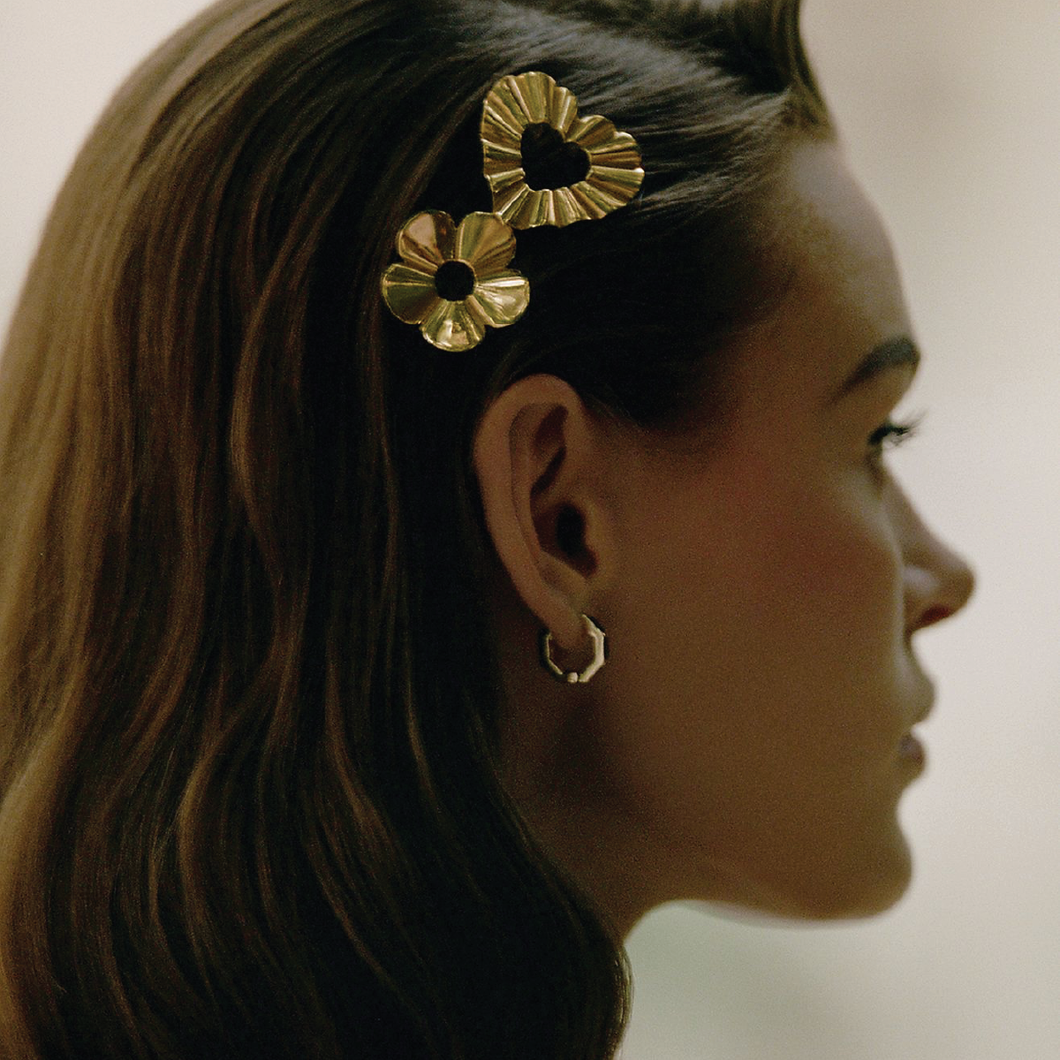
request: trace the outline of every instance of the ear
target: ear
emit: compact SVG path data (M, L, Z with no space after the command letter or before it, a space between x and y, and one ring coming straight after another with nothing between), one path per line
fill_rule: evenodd
M590 608L593 593L607 582L614 557L604 485L607 425L592 416L574 389L554 375L535 375L516 382L489 404L476 429L473 458L487 526L499 558L521 600L562 649L574 650L585 638L581 614Z

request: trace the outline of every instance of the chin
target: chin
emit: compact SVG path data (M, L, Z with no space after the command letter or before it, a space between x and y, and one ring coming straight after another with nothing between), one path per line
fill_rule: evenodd
M864 889L777 895L748 902L712 901L707 904L724 915L736 919L755 919L803 922L830 922L869 919L885 912L898 903L908 889L908 880L900 884L896 882L870 890Z
M701 896L713 907L729 916L779 919L808 922L866 919L890 910L907 892L912 878L912 861L908 845L899 832L897 841L871 855L860 858L832 859L829 865L819 858L813 867L802 865L789 876L764 879L746 878L726 893Z
M802 889L792 896L788 910L780 915L802 920L826 921L864 919L876 916L894 907L908 891L912 876L912 861L908 847L903 840L900 849L865 866L863 870L823 880L822 886L809 889Z
M806 920L825 921L869 919L887 911L896 905L908 890L909 880L903 882L896 883L867 892L826 898L825 900L807 902L801 910L794 914L798 919Z

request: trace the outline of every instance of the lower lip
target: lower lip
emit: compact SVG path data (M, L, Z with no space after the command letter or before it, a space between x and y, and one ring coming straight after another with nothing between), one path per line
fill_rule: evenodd
M915 766L919 769L923 769L926 764L926 753L923 745L918 738L910 733L904 736L900 742L899 753L902 760Z

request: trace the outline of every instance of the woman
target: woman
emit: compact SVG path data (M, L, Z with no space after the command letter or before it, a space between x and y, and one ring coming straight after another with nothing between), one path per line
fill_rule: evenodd
M100 121L59 197L8 339L0 385L0 850L0 1040L10 1057L611 1057L629 1008L622 938L650 907L692 897L813 919L874 914L901 896L911 869L896 803L925 760L911 729L930 710L932 691L912 652L911 635L961 609L972 589L969 568L928 532L887 469L882 450L910 430L892 417L918 361L886 234L846 168L798 35L798 0L742 0L720 7L581 0L223 0L141 66Z

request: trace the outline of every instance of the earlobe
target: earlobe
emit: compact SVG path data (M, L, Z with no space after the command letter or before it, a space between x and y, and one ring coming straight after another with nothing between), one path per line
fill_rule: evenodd
M608 540L595 463L600 431L576 391L555 376L536 375L518 381L496 398L482 416L475 435L474 461L487 527L499 558L524 604L561 647L572 648L585 638L582 615L607 563Z

